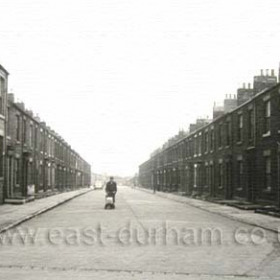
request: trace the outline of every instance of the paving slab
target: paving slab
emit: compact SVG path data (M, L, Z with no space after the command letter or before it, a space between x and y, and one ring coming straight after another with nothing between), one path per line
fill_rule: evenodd
M206 201L170 193L166 193L158 191L154 193L153 190L138 187L137 189L147 192L151 194L155 195L190 205L212 213L218 214L225 217L244 223L262 228L278 233L280 232L280 220L278 217L274 217L256 213L252 210L245 210L236 208L231 206L218 204L213 202Z
M76 190L62 193L51 196L33 201L28 203L18 205L14 204L5 204L0 206L0 233L4 232L36 216L64 203L79 196L92 190L88 188L83 188Z

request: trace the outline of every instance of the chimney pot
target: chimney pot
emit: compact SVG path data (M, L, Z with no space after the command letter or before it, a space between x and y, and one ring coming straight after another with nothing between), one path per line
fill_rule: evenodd
M263 69L261 69L261 76L263 76Z
M246 84L244 82L243 84L243 89L247 88L246 87Z
M251 87L251 83L248 83L248 89L252 88Z
M266 76L270 75L269 74L269 69L266 69Z
M275 76L274 71L274 69L271 69L271 76Z

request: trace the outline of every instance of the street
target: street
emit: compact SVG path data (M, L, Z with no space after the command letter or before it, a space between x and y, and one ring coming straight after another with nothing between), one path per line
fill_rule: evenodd
M138 190L125 187L120 187L116 197L116 210L104 210L104 191L100 190L87 193L32 219L1 235L0 266L0 279L142 279L233 279L280 279L280 257L279 242L277 234L263 229L254 227L184 204L180 203Z

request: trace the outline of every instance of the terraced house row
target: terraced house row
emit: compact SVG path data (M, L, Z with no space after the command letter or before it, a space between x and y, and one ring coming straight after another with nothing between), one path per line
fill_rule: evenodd
M0 150L1 159L0 162L0 204L5 203L20 203L60 192L88 186L90 186L91 168L89 164L76 152L71 147L63 138L43 122L38 116L34 116L32 111L25 109L24 103L15 102L14 95L7 93L8 73L0 64Z
M188 133L181 132L167 142L164 146L153 153L150 158L139 167L139 182L143 187L166 191L180 192L185 195L196 195L221 199L232 199L280 206L280 86L274 73L267 70L267 72L262 71L260 75L254 77L253 87L244 85L237 90L237 94L226 96L223 106L214 106L212 120L206 119L199 119L195 124L191 124Z

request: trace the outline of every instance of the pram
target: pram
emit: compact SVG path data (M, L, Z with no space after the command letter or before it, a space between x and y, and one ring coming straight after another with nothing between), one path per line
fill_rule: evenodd
M115 207L114 200L113 196L115 195L112 193L107 193L105 197L105 207L103 208L108 209L114 209Z

